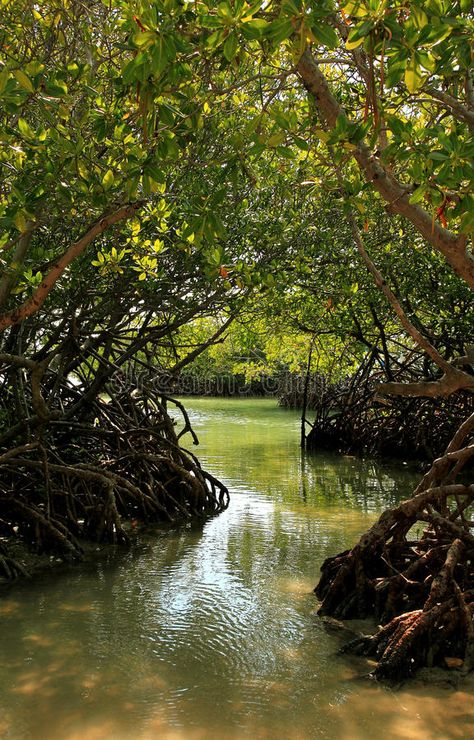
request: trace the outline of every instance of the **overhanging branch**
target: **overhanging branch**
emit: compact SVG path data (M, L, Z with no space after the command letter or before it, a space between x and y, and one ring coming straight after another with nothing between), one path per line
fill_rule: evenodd
M18 307L10 311L0 315L0 331L8 327L19 323L37 311L42 305L60 277L73 260L80 256L91 243L111 226L134 215L137 210L143 205L143 200L138 202L124 205L116 211L101 218L76 242L71 245L53 264L50 270L31 296Z
M468 240L465 234L457 236L433 221L432 216L418 205L409 203L411 189L398 181L381 163L373 154L365 142L361 141L354 148L353 155L366 179L387 203L387 209L394 213L399 213L411 221L422 236L438 251L442 254L451 267L474 289L474 261L466 249ZM298 62L297 69L304 86L313 99L319 114L324 124L333 129L339 116L347 114L332 93L325 76L307 48Z

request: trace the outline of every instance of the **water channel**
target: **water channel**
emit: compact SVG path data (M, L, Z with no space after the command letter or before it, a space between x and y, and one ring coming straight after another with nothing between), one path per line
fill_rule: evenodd
M0 737L13 739L86 740L157 738L167 740L232 740L242 738L295 739L326 738L347 740L474 737L474 723L471 712L472 682L456 690L414 682L395 692L363 677L371 668L364 660L337 655L341 637L324 626L313 613L317 603L312 593L323 558L349 547L382 509L409 494L416 476L408 467L325 454L302 457L298 446L299 420L297 412L281 410L270 400L193 399L186 402L201 443L197 451L204 465L228 484L233 498L227 512L201 526L146 533L130 552L100 554L94 562L65 567L9 589L0 596Z

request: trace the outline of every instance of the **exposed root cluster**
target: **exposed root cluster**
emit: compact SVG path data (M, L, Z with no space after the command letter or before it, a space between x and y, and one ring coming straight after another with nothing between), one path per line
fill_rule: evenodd
M320 582L315 590L322 602L319 613L344 619L375 616L382 626L376 634L353 641L345 649L378 658L374 677L399 681L422 666L444 665L457 666L466 672L474 667L474 548L473 521L474 485L466 482L457 482L460 472L474 460L474 414L459 429L442 457L437 459L418 487L413 496L395 508L385 511L354 548L324 561Z
M67 558L80 558L84 552L80 541L128 543L130 527L139 522L181 522L218 513L228 506L228 492L225 486L202 468L194 455L180 446L179 437L186 431L192 431L185 411L179 402L169 399L184 415L185 426L179 436L163 401L150 400L127 390L111 398L98 397L79 421L59 416L49 420L47 426L29 442L5 450L0 456L0 574L10 578L25 574L21 565L7 554L8 539L21 539L41 552L52 552Z
M389 396L376 395L377 388L384 379L384 374L363 363L360 369L352 378L336 383L330 383L325 377L317 376L311 380L308 407L315 411L306 440L306 449L335 449L349 454L360 453L379 456L432 460L443 452L462 420L474 411L474 395L464 390L444 398ZM408 381L412 377L406 372L396 376Z

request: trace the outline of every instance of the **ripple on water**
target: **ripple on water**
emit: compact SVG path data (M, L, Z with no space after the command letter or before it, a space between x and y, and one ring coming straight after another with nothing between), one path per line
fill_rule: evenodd
M0 735L14 739L82 740L134 738L237 740L245 737L302 740L319 737L352 740L381 737L402 739L474 736L468 692L440 692L414 686L396 694L358 679L367 669L366 663L337 655L339 637L329 633L312 613L316 604L312 591L323 558L349 546L380 510L405 490L411 480L406 470L394 477L370 463L324 455L302 459L298 447L298 414L271 408L268 403L206 401L191 402L191 417L203 443L199 453L208 468L227 482L233 495L228 511L201 526L147 536L137 551L23 586L0 603L3 628L0 638Z

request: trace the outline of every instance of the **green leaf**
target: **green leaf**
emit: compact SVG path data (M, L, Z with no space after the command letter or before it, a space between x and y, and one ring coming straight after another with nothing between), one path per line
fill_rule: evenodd
M200 17L201 27L207 28L214 29L222 27L222 21L218 17L209 15L205 14Z
M19 118L18 123L18 128L21 134L26 138L32 139L35 138L35 133L24 118Z
M429 20L427 14L420 8L414 5L413 6L410 11L413 19L414 24L416 28L420 29L429 24Z
M270 23L263 19L259 18L257 19L252 19L246 22L244 21L246 28L261 34L269 29Z
M339 39L337 34L335 30L328 24L319 22L311 27L311 31L315 38L317 42L329 48L333 49L337 47L339 43Z
M264 32L264 36L272 41L276 44L280 43L291 36L293 32L293 26L290 20L275 20L268 24ZM243 31L245 35L245 27L242 28Z
M233 21L233 12L231 7L228 2L221 2L217 8L217 12L220 17L228 21Z
M301 10L301 0L286 0L283 4L283 10L289 14L294 15L298 15Z
M427 189L426 185L422 184L423 185L418 186L413 193L410 198L409 201L411 204L415 204L422 201L424 197L425 193Z
M449 155L444 152L440 151L434 151L429 153L428 158L434 161L444 161L449 159Z
M34 86L28 76L21 70L14 70L13 73L14 76L21 88L31 93L35 92Z
M122 71L122 80L125 85L127 85L134 80L138 69L136 62L136 59L131 59L125 66Z
M0 72L0 95L5 89L7 84L9 79L10 79L10 73L7 69L5 69Z
M285 141L287 135L283 132L277 132L269 137L267 141L267 145L271 147L275 147L281 144Z
M345 45L348 50L352 50L357 48L362 45L372 28L372 23L369 21L364 21L356 26L350 31Z
M20 211L17 211L13 219L13 222L17 229L22 233L27 230L27 223L26 218L24 212Z
M424 52L417 52L417 60L421 65L425 69L430 72L434 72L436 68L437 59L430 53Z
M68 90L67 89L67 85L61 80L51 79L46 82L46 90L47 94L53 97L61 97L67 94Z
M248 7L246 7L244 11L245 15L244 14L243 21L245 22L261 9L262 5L262 4L261 0L255 0L255 2ZM243 2L240 2L240 5L243 5Z
M452 34L453 29L448 23L444 22L436 24L433 23L428 26L424 28L420 35L426 35L426 41L432 44L437 44L444 40ZM444 19L445 22L448 19Z
M409 58L405 73L404 78L408 91L412 94L416 92L420 88L423 83L423 77L420 70L415 54L414 54Z
M223 52L225 57L229 62L233 60L236 54L238 45L238 40L236 32L232 32L227 38L224 44L223 48Z
M157 36L156 32L148 31L143 32L141 31L134 34L133 39L133 43L140 48L147 48L153 44L156 40Z
M454 152L454 147L450 137L443 132L442 131L438 131L437 137L439 141L445 149L449 152Z
M351 16L358 17L362 17L367 14L367 10L365 4L362 0L347 0L343 4L343 8L346 15Z
M388 63L388 69L386 77L386 86L390 88L398 84L403 77L406 67L406 57L399 58L398 53L397 56L394 60L390 60Z
M345 113L340 113L337 117L334 129L336 134L341 135L345 135L348 131L348 120Z
M224 40L225 36L225 30L217 30L209 36L206 42L207 49L213 50L217 49Z
M405 130L405 125L402 120L393 115L389 115L386 119L388 126L395 136L400 137L402 136Z
M166 177L162 170L157 166L153 164L147 164L145 168L145 173L149 175L155 182L162 184L166 183Z
M102 184L105 190L108 191L114 184L115 179L112 170L109 169L105 174L102 180Z
M277 154L287 159L294 159L295 155L292 149L288 147L284 146L277 146L276 149Z
M304 139L300 137L294 135L293 140L294 142L298 148L304 151L308 151L310 147L309 143Z

